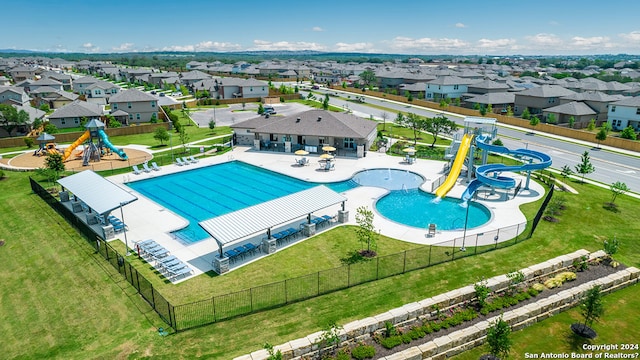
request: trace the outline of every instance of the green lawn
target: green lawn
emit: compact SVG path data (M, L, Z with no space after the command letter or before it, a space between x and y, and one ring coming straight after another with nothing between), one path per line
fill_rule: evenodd
M540 262L552 257L584 248L592 251L602 249L602 240L616 236L621 243L620 252L614 257L627 265L640 266L640 243L634 240L640 224L630 220L640 204L638 200L625 196L617 198L618 212L605 211L602 204L610 200L610 191L586 184L570 183L581 195L557 194L568 199L559 223L541 222L533 238L514 246L362 285L282 307L163 337L157 335L155 328L164 325L135 292L104 260L95 256L84 240L36 196L31 194L26 173L5 172L8 178L1 181L0 210L3 215L0 233L6 244L0 250L4 270L0 275L3 286L0 310L5 316L0 328L3 335L3 358L48 358L71 359L102 358L154 358L167 359L200 357L227 359L259 349L264 342L277 344L318 331L332 321L342 324L472 283L482 276L489 277ZM162 288L169 298L183 296L179 291L188 289L209 296L226 286L230 291L244 287L236 283L252 284L279 280L283 277L319 270L314 266L333 266L351 245L339 242L348 238L348 228L337 228L316 238L308 240L268 259L221 277L204 275L174 287L172 291ZM631 327L630 319L640 318L637 300L631 301L627 296L637 296L637 286L607 299L620 306L620 311L609 313L612 318L597 325L598 331L616 333L618 342L638 341L637 331L617 331L619 326ZM412 245L384 239L379 244L380 253L390 253ZM544 342L546 352L562 352L567 343L561 340ZM542 324L531 328L541 327L544 335L554 330L554 326ZM523 334L519 341L522 347L535 343ZM537 205L524 205L524 211L531 217ZM310 255L318 260L320 265L310 264ZM564 321L563 315L546 322ZM198 287L210 285L209 291Z

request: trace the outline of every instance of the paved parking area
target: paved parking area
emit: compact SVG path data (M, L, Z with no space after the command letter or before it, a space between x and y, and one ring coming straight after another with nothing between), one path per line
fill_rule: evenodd
M217 126L229 126L250 119L262 116L257 113L258 105L255 103L246 103L244 107L240 104L230 104L229 107L203 110L190 112L191 119L201 127L207 127L211 120L215 120ZM270 116L275 118L292 115L298 113L311 109L310 107L297 103L283 103L272 105L278 114Z

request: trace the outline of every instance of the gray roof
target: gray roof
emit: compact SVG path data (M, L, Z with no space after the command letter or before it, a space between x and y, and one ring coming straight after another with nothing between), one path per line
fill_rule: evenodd
M580 101L608 102L620 100L621 95L611 95L598 91L586 91L588 92L575 93L568 96L563 97L563 99L566 99Z
M289 222L334 205L347 201L347 198L323 185L315 187L252 206L207 220L200 222L199 225L213 237L221 248L226 245L246 237Z
M518 95L546 98L555 97L562 97L567 96L576 93L572 91L560 86L554 85L541 85L543 86L536 87L519 92Z
M118 94L111 96L110 103L135 102L141 102L156 101L157 99L151 95L136 89L130 89L119 92Z
M54 111L49 117L53 119L60 118L66 118L97 117L102 116L103 112L101 106L96 104L86 102L84 101L76 100Z
M59 180L57 182L99 214L104 214L118 208L122 205L125 205L137 200L137 197L113 183L90 170L86 170Z
M619 101L611 103L611 105L616 105L634 107L640 107L640 96L634 96L636 97L631 97L623 99Z
M557 113L562 114L579 116L588 115L594 115L597 113L585 103L577 101L572 102L544 109L543 111L547 113Z
M180 78L186 80L198 80L209 79L213 77L211 75L198 70L193 70L188 72L182 73L180 74Z
M52 85L55 86L59 86L63 84L59 81L51 78L44 78L33 82L32 81L32 85L43 86L48 86Z
M87 84L94 83L100 81L96 78L91 76L85 76L74 80L73 82L76 84Z
M259 117L241 122L232 126L232 128L242 128L253 129L253 132L258 133L284 134L291 135L307 135L346 138L367 138L372 132L376 130L377 122L364 119L351 114L333 112L322 110L310 110L305 112L285 117L273 116L267 119Z
M474 83L468 85L468 88L489 89L496 89L507 90L510 88L507 84L494 81L490 80L485 80L480 82Z
M515 102L515 93L509 92L501 92L497 93L489 93L475 96L464 101L468 103L491 104L510 104Z

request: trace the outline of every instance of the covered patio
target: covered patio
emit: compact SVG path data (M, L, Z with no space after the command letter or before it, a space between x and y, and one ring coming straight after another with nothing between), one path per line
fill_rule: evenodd
M305 190L210 219L198 223L202 228L209 233L218 245L218 254L214 257L213 264L214 270L220 274L227 273L238 257L253 256L257 254L270 254L276 252L278 248L292 239L300 236L307 237L315 235L317 227L326 225L333 221L343 223L348 221L348 211L344 210L347 198L323 185ZM343 204L335 217L327 214L320 216L313 216L314 213L338 204ZM275 228L282 229L276 232ZM260 237L261 232L264 236Z

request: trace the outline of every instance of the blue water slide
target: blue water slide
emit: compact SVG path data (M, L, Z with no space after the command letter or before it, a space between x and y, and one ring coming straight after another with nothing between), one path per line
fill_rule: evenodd
M116 148L110 141L106 133L103 129L98 129L98 134L101 139L102 143L111 150L120 156L122 159L127 160L128 158L126 154L123 150Z
M519 165L489 164L478 166L476 170L477 180L472 181L463 194L462 199L465 201L471 198L480 185L486 185L498 188L506 189L515 187L515 179L505 176L499 175L503 172L514 172L540 170L551 166L552 160L550 156L544 153L527 149L523 149L511 150L503 146L489 144L486 138L478 137L475 144L484 151L510 155L519 158L527 163Z

